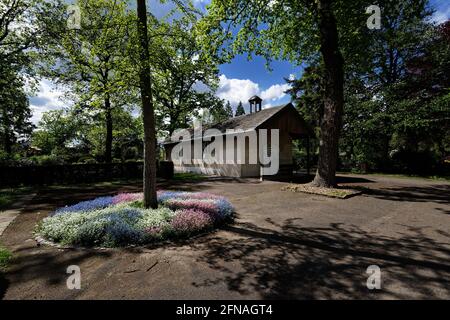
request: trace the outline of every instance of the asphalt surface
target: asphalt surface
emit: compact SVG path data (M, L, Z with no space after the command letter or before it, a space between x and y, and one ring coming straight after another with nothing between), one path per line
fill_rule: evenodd
M363 186L370 189L365 194L344 200L280 190L286 183L251 180L219 180L171 185L172 189L212 192L228 197L237 211L235 223L215 232L181 243L150 247L100 250L88 249L61 249L37 245L32 234L35 224L57 207L102 195L122 191L138 191L139 185L118 185L100 188L77 187L61 190L41 190L4 232L0 241L15 254L10 269L0 284L0 295L5 299L416 299L450 299L450 184L445 182L368 176L346 176L340 181L350 186ZM66 270L69 265L78 265L81 271L81 290L69 290L66 285L67 277ZM379 266L381 273L381 289L368 290L366 283L369 275L366 271L370 265Z

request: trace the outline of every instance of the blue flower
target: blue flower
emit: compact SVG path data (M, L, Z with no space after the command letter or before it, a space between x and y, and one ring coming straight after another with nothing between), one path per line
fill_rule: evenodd
M76 204L71 206L67 206L56 210L54 214L55 215L57 215L69 212L78 212L87 211L106 208L107 207L113 204L113 197L109 196L104 196L106 197L100 197L93 200L85 201Z

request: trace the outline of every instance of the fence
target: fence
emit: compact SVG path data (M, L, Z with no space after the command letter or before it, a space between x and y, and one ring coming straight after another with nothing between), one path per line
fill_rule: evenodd
M79 164L59 165L37 166L9 167L0 167L0 186L35 185L65 184L97 182L124 179L135 179L142 178L143 170L143 162L125 162L127 163L95 164ZM158 165L157 175L161 177L169 179L173 177L173 163L165 161L161 161Z

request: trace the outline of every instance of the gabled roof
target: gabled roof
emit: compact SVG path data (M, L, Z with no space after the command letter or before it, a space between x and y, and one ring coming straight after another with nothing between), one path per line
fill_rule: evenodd
M223 122L214 124L209 126L204 126L204 129L208 129L212 128L217 129L224 132L228 129L232 129L236 130L240 129L245 131L248 130L253 130L272 117L277 113L292 104L289 104L281 106L273 107L261 110L261 111L231 118Z
M279 112L289 107L293 107L292 103L288 103L288 104L280 106L268 108L255 113L234 117L222 122L209 125L203 125L202 130L204 131L210 129L217 129L224 133L229 129L246 131L251 130L256 130L260 126ZM163 142L167 144L173 143L170 138ZM192 135L194 129L189 129Z

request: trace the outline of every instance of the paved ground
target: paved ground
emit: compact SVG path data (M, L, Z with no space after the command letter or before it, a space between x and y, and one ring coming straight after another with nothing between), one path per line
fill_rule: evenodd
M57 207L101 194L108 194L118 190L125 191L138 190L139 186L132 185L108 187L92 190L85 188L40 192L6 230L0 239L14 254L15 258L3 284L5 299L108 299L112 298L173 299L260 299L318 299L367 298L410 299L450 298L450 183L419 180L386 178L369 176L346 176L343 181L351 185L363 185L372 189L371 193L345 200L281 191L282 183L251 180L233 181L210 181L173 187L219 193L228 196L237 209L236 223L221 230L185 243L152 248L97 250L67 250L38 246L33 240L32 231L36 223ZM80 266L82 274L82 290L72 292L66 288L66 267L76 264ZM366 289L366 268L370 265L379 265L382 273L382 289L376 292Z

